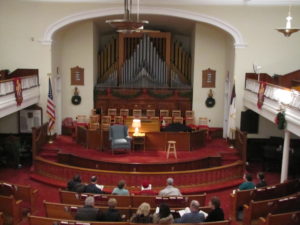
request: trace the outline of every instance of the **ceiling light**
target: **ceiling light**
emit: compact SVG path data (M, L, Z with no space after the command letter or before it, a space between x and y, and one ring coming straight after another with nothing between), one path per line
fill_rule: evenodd
M106 20L106 23L108 23L117 30L117 32L127 33L138 32L143 29L144 24L148 24L149 22L145 20L140 20L139 17L139 0L137 0L137 12L135 20L132 16L132 0L124 0L124 18L122 19L118 19Z
M285 37L289 37L292 34L299 31L300 29L298 28L292 28L291 26L291 22L293 18L292 19L291 12L291 4L289 7L288 16L286 17L287 23L286 21L286 26L285 28L281 28L277 29L276 30L284 34Z

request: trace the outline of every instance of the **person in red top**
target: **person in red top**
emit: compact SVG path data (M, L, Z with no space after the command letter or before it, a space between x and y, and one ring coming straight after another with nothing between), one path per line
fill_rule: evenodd
M142 195L156 195L156 194L152 189L152 185L150 184L148 183L150 182L144 181L141 186L141 191L137 194Z

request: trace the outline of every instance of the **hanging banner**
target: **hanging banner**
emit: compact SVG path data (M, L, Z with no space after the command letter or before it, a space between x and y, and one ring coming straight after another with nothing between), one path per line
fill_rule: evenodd
M264 95L266 88L266 84L268 83L264 82L260 82L259 90L258 93L258 97L257 106L260 110L262 108L264 101Z
M23 101L22 90L21 78L14 78L13 81L14 85L15 99L16 97L17 106L20 106L21 105Z

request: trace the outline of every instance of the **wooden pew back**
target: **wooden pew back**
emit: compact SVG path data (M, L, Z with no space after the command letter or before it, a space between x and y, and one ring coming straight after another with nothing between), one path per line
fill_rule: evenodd
M20 222L22 217L21 212L21 208L20 206L22 202L22 200L14 200L16 199L12 196L4 196L0 195L0 212L3 212L4 217L6 221L8 220L12 220L13 225L17 225L19 221Z
M4 217L3 212L0 212L0 225L4 225Z
M254 201L252 200L249 205L250 206L246 205L244 207L244 213L243 224L248 225L252 223L250 222L257 219L260 217L265 217L270 213L275 214L287 212L300 210L300 195L296 194L295 196L292 196L285 198L276 199L259 201Z
M18 185L4 182L0 182L0 195L8 196L12 195L14 196L16 200L23 200L23 202L27 203L32 212L35 211L36 202L38 195L38 191L37 189L33 189L31 186L25 185Z
M117 200L119 208L120 207L126 207L131 206L131 200L130 196L107 195L103 195L87 194L88 193L81 194L73 192L65 191L60 189L59 192L60 199L61 203L73 204L78 205L83 205L84 203L85 198L90 195L95 197L95 204L101 206L99 205L106 206L107 204L107 202L109 198L114 198Z
M70 224L75 225L129 225L129 223L127 222L88 222L84 222L72 220L63 220L54 218L42 217L30 215L28 216L29 224L32 225L66 225ZM66 223L61 223L64 222Z
M95 204L99 206L106 206L108 198L116 198L118 203L118 207L138 207L141 203L145 202L149 203L151 207L156 207L163 201L168 203L172 207L188 207L192 200L198 200L201 206L205 206L206 194L192 195L188 195L182 196L182 200L174 200L170 198L157 199L158 196L149 196L137 195L127 196L109 195L105 195L85 194L87 193L81 194L77 193L63 190L59 189L60 202L63 203L79 205L83 205L86 197L90 195L95 196Z
M74 220L77 210L79 207L83 207L83 205L64 204L60 203L55 203L44 201L44 205L46 214L47 217L54 218L65 219L70 220ZM124 207L117 207L121 214L126 216L126 219L130 219L133 214L137 212L137 206L136 208ZM203 211L209 213L212 209L208 206L204 206L199 208ZM99 206L94 207L97 208L102 212L106 211L109 207ZM176 211L181 210L185 207L181 207L179 208L171 208L172 213L173 212L178 212ZM152 214L155 212L156 208L151 208L150 213Z
M297 212L293 212L278 214L274 214L276 215L269 214L266 219L260 218L260 225L299 225L300 223L300 211L295 211Z

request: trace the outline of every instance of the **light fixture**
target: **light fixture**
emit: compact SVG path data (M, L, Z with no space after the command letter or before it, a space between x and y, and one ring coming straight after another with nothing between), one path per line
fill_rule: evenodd
M286 26L285 28L281 28L277 29L276 30L284 34L285 37L289 37L292 34L299 31L300 29L298 28L292 28L291 26L291 22L293 18L292 19L291 12L291 4L289 7L288 16L286 18Z
M117 32L127 33L138 32L143 29L144 24L148 24L149 22L145 20L140 20L139 17L139 0L135 0L137 1L137 12L135 20L132 16L132 0L124 0L124 18L122 19L118 19L106 20L106 23L108 23L113 27L117 29Z
M132 127L135 128L135 131L133 135L136 136L140 135L139 134L139 129L141 126L141 120L139 119L133 119L132 123Z

